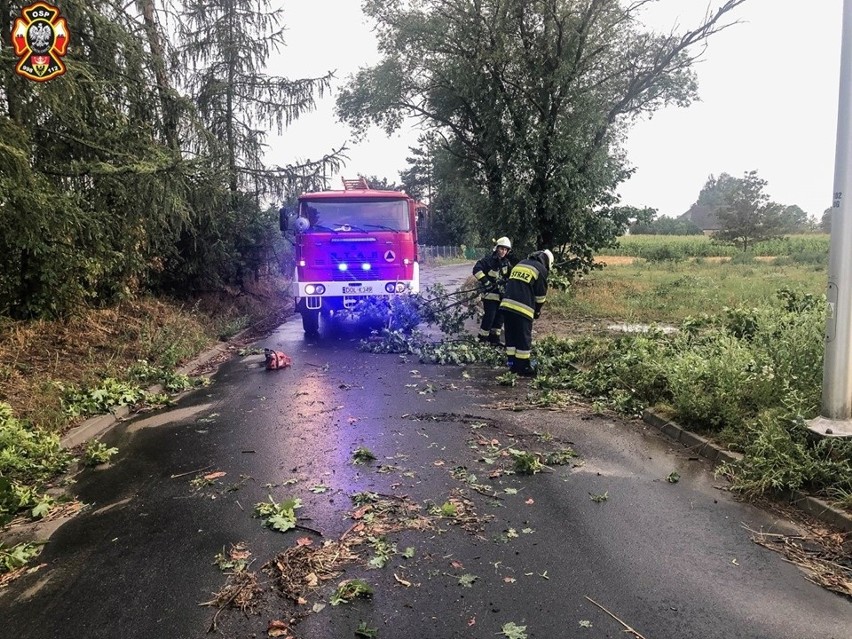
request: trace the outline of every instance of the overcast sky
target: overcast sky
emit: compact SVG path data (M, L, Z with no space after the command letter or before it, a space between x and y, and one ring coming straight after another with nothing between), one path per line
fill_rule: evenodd
M772 199L783 204L797 204L817 219L830 204L833 181L841 37L842 0L747 0L734 14L741 23L711 38L703 59L697 65L700 101L685 109L673 107L657 112L652 119L638 123L632 130L625 147L636 174L620 188L623 204L655 207L661 214L676 216L689 209L709 175L726 172L739 178L747 170L755 170L768 182L767 191ZM288 27L286 48L270 67L270 72L298 79L334 69L338 78L331 95L322 100L317 111L292 124L281 139L274 137L269 159L272 163L289 163L297 159L316 158L333 147L348 143L350 160L342 175L377 175L398 182L398 172L404 169L408 146L414 145L417 133L406 129L389 138L381 131L371 130L364 142L353 143L347 127L334 120L333 103L337 87L360 67L372 65L378 60L373 34L361 13L359 0L287 0L284 4L284 20ZM722 0L660 0L646 15L646 22L656 30L668 31L678 23L684 28L697 24L708 6L718 7Z

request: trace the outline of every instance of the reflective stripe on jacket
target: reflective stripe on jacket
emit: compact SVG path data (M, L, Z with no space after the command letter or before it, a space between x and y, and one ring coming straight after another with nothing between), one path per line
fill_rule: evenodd
M495 290L483 293L483 299L499 301L501 298L500 290L508 277L511 269L511 264L506 256L501 260L495 250L492 254L485 256L476 262L473 268L473 274L477 280L484 288L489 289L494 288Z
M501 310L517 313L531 319L539 312L546 299L548 270L542 262L534 259L525 259L519 263L511 270L503 299L501 303Z

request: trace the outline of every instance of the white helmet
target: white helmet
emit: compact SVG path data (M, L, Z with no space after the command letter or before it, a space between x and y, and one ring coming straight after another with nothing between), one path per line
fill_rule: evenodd
M541 251L547 258L548 262L547 266L548 270L552 269L554 262L554 256L552 252L548 249L544 249L546 250Z
M504 247L511 250L512 246L511 241L508 237L504 236L496 240L494 251L499 247Z

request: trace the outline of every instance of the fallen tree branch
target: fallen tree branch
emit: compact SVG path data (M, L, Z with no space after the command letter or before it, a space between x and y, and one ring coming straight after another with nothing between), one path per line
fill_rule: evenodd
M609 615L611 617L623 626L626 632L634 636L635 639L647 639L642 635L602 605L585 595L586 599Z

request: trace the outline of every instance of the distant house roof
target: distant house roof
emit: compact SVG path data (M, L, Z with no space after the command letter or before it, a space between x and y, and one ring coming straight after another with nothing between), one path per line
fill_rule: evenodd
M721 225L716 214L718 207L714 206L693 204L688 211L681 215L679 219L690 221L704 231L715 231L720 229Z

